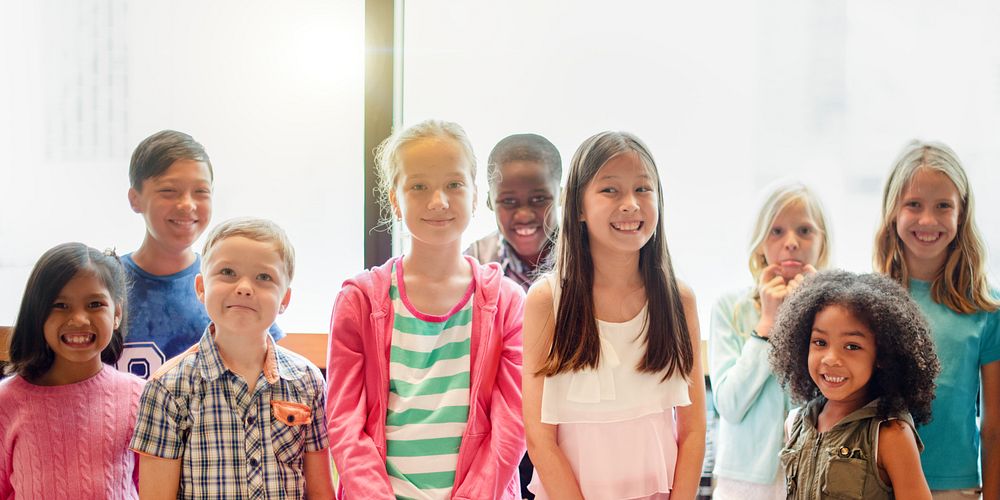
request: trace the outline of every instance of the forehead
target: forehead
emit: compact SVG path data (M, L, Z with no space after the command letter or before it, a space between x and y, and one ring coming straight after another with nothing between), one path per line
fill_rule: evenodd
M913 174L905 186L903 191L903 195L909 197L938 197L945 198L952 197L957 198L959 195L957 187L948 175L941 171L934 169L924 167L916 169Z
M455 140L444 137L432 137L415 140L403 146L399 153L399 175L409 177L425 175L443 175L462 174L469 175L474 167L466 156L464 150Z
M206 265L210 266L218 264L283 268L283 262L275 243L268 241L259 241L241 236L230 236L217 241L209 250L206 259Z
M844 306L839 304L831 304L822 308L816 315L814 321L814 329L819 329L832 336L855 336L874 340L874 335L868 325L856 316L851 310Z
M202 183L210 184L213 180L208 166L205 162L189 159L180 159L175 161L165 170L159 175L144 179L143 183L150 182L156 183L169 182L179 182Z
M557 181L551 178L551 173L544 163L536 161L520 160L515 160L502 164L498 169L499 177L496 187L499 191L510 189L527 189L550 190L558 189Z
M798 221L806 219L810 222L814 220L810 209L807 203L800 198L793 198L784 204L776 213L772 223Z
M84 268L77 272L63 287L59 292L58 296L64 296L68 294L79 295L83 294L90 295L108 295L107 287L102 279L94 269Z
M593 180L614 179L622 180L624 179L647 178L651 179L655 178L655 173L652 166L645 163L637 152L633 151L628 151L616 155L607 160L598 170L595 175Z

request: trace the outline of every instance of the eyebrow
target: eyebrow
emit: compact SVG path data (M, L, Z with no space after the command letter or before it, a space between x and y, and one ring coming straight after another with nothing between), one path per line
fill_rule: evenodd
M597 178L597 180L617 179L622 178L622 176L614 175L605 175ZM647 174L641 174L637 176L635 177L637 178L650 179L651 177Z
M859 330L854 330L852 331L844 332L844 336L861 337L865 338L869 336L865 334L865 333ZM820 333L825 335L829 335L829 333L822 329L814 326L812 329L812 333Z

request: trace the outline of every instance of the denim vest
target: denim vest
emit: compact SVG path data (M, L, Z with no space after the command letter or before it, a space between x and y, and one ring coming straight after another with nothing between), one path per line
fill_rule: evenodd
M781 452L781 461L785 471L787 499L800 500L841 499L857 499L874 500L895 498L892 488L881 480L877 467L876 447L880 423L897 418L914 428L910 414L904 411L881 419L877 414L878 399L851 413L827 432L821 433L817 431L818 416L826 401L822 396L811 401L797 412L791 426L787 445ZM914 430L918 449L924 449L920 439Z

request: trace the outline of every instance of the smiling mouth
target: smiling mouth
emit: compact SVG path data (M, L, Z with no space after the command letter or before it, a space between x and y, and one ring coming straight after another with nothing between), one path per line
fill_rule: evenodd
M519 236L532 236L536 234L539 230L539 226L529 226L525 227L518 227L513 230Z
M198 219L169 219L170 223L175 225L185 227L189 227L194 225L198 223Z
M919 241L926 243L933 243L937 241L941 238L942 233L938 232L927 232L915 231L911 234Z
M91 333L71 333L69 334L64 334L60 336L60 340L64 343L71 346L86 346L96 342L96 335Z
M615 229L619 231L623 231L630 232L639 230L645 223L642 221L637 221L633 222L614 222L610 225Z
M247 311L256 312L257 311L253 308L249 306L243 305L230 305L225 307L228 309L233 310L233 309L238 310L243 310Z
M831 384L839 384L844 382L848 377L836 377L825 374L822 375L823 380Z

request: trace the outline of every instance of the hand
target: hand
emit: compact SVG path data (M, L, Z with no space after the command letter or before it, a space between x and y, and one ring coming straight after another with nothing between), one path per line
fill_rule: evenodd
M784 277L780 274L781 266L777 264L771 264L764 268L760 276L758 287L761 305L761 317L756 328L757 334L761 337L768 338L771 327L777 315L777 310L789 291Z
M792 292L800 286L806 277L815 274L817 271L812 265L806 264L804 268L802 273L798 274L792 279L788 281L786 285L788 293Z

